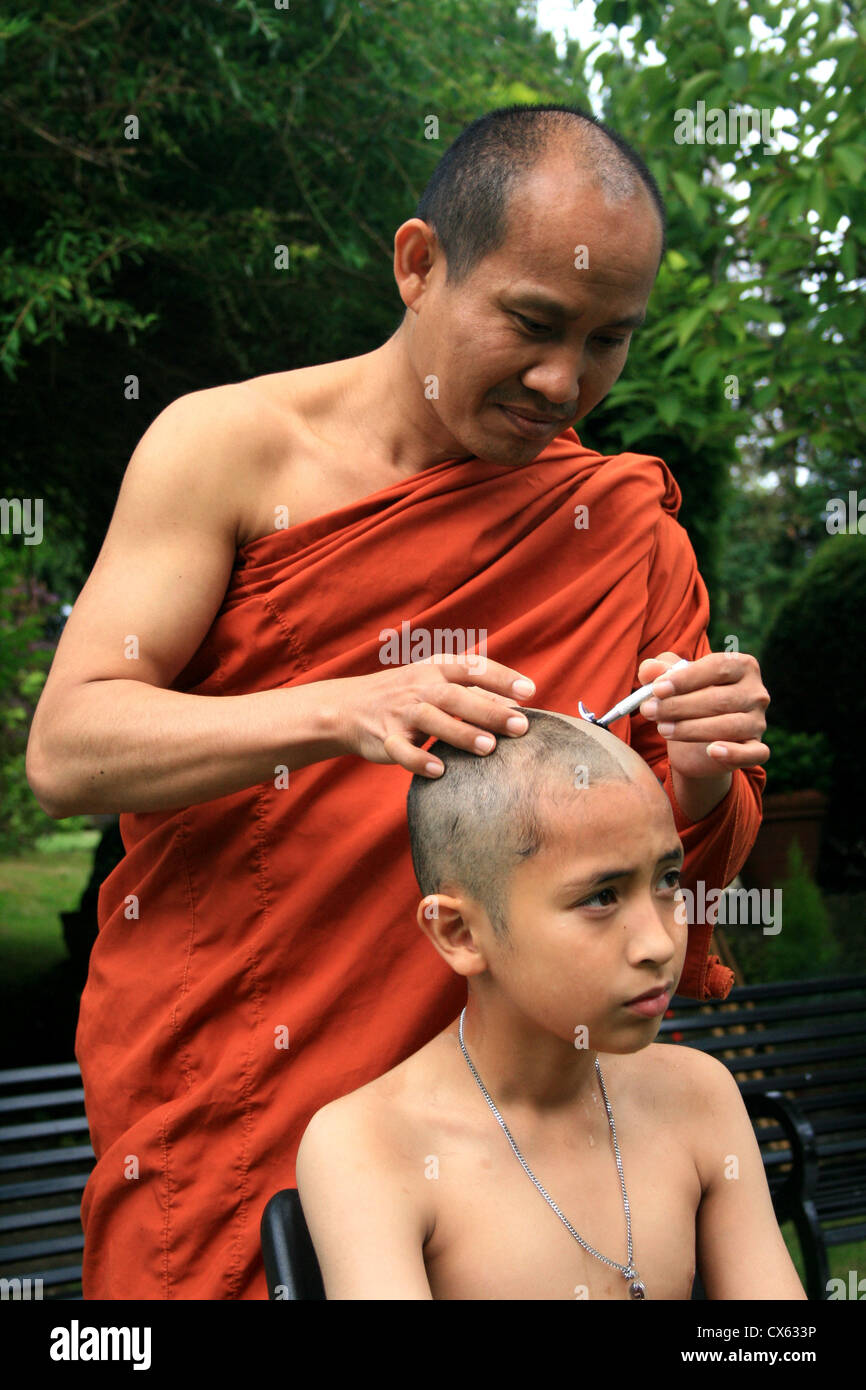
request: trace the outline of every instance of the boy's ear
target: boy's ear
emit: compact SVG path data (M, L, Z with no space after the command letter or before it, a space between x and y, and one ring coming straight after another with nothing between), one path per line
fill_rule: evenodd
M464 914L467 905L463 899L440 894L432 894L420 901L415 919L441 956L455 973L466 976L483 973L487 968L487 961Z

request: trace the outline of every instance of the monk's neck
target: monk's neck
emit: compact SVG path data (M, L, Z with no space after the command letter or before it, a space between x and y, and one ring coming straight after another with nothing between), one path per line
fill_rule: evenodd
M447 434L425 397L423 383L418 378L409 357L403 330L398 330L386 343L373 351L347 361L340 404L352 437L380 467L393 470L395 479L412 475L441 462L474 456Z

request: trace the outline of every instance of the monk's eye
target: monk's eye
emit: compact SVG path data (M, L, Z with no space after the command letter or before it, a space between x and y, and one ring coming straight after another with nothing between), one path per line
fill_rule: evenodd
M540 324L527 318L520 314L516 313L515 316L530 332L546 332L550 331L549 325Z

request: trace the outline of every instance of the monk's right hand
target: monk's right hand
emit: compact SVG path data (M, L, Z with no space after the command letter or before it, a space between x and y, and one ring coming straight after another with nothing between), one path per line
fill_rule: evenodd
M527 731L528 721L513 701L535 694L534 683L517 671L487 658L460 658L438 655L369 675L329 681L328 702L334 713L338 742L345 752L356 754L374 763L396 763L412 773L435 778L445 770L440 760L417 746L432 736L483 756L495 746L495 735L519 736ZM476 743L479 738L489 740L485 747Z

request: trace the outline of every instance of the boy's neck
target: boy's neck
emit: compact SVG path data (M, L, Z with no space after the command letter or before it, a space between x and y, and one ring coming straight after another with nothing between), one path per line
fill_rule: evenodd
M499 1108L503 1105L535 1111L539 1117L552 1119L590 1097L599 1098L596 1068L596 1051L559 1038L500 1000L481 999L470 992L464 1020L464 1044L473 1064L490 1096Z

